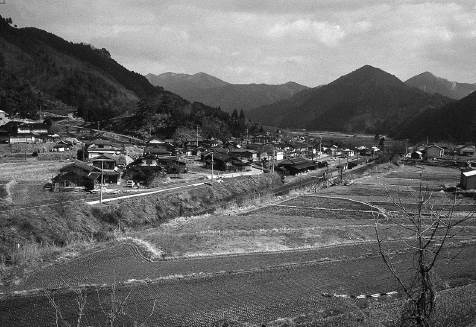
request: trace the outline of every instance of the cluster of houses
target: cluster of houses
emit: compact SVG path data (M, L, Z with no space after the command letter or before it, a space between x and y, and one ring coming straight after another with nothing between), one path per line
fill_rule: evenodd
M376 147L342 148L335 145L324 146L320 140L306 136L298 135L286 137L280 132L272 135L268 132L258 135L252 135L241 138L230 138L225 141L214 139L206 139L198 135L176 142L170 139L162 139L153 138L145 142L131 138L120 140L112 138L95 130L69 126L67 133L61 137L50 132L47 124L43 122L20 120L10 120L4 112L0 110L0 142L15 144L31 144L43 147L48 143L48 152L72 152L77 159L62 168L52 181L52 189L56 191L74 189L93 189L102 185L135 184L151 186L158 180L168 175L184 174L188 172L187 159L201 162L202 168L225 172L245 172L254 169L259 169L264 171L273 170L285 175L295 175L324 166L325 161L320 160L326 157L336 157L349 158L374 154L380 150Z
M294 144L280 142L267 135L252 137L253 143L248 140L231 139L225 142L213 139L205 139L198 137L188 140L183 140L178 144L171 140L150 139L147 143L134 146L135 152L128 151L131 144L100 138L96 138L86 141L82 150L78 152L78 160L62 168L59 173L53 180L53 190L63 190L79 188L92 189L102 184L116 185L118 184L154 186L165 176L170 175L184 174L188 172L186 161L188 159L201 162L202 168L225 172L245 172L254 169L260 169L264 171L273 170L284 175L295 175L327 166L327 162L318 160L329 156L345 158L349 158L374 154L380 150L375 147L371 148L361 147L354 149L340 148L336 146L325 147L320 144L313 145L303 142L298 142ZM259 143L255 141L269 142Z
M454 156L458 156L469 157L474 156L476 149L476 145L458 145L453 148L449 148L445 146L436 145L437 144L423 145L412 147L407 148L407 158L419 160L431 160L437 158L441 158Z

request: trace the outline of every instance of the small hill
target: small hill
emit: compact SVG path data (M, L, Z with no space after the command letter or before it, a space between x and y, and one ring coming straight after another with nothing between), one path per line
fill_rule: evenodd
M307 88L304 86L294 82L290 82L278 85L260 84L232 84L221 80L205 73L198 73L193 75L183 74L177 74L168 72L160 75L147 74L147 79L154 85L160 86L166 89L178 94L191 101L195 101L203 103L213 107L219 107L226 111L231 112L235 109L250 109L275 102L290 97L296 93Z
M420 114L419 116L403 125L396 135L398 137L409 138L415 141L427 140L427 136L432 142L441 141L468 142L476 142L476 91L458 101L450 103L442 107L435 110L428 110Z
M326 85L302 91L287 99L248 112L249 117L265 124L284 127L353 132L386 133L394 129L401 123L428 109L438 108L452 101L440 95L430 95L417 89L408 86L396 77L380 69L366 65Z
M410 86L415 87L427 93L432 94L440 94L450 98L458 100L468 95L476 90L476 84L462 83L452 81L436 76L429 72L425 72L408 79L405 83Z

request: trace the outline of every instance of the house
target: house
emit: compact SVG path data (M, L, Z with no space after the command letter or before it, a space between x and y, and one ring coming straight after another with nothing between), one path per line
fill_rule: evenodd
M357 151L360 156L371 156L373 151L365 146L360 146L356 148Z
M102 184L119 184L120 178L120 173L118 172L118 168L116 164L116 160L110 156L104 155L100 155L91 160L93 166L97 168L101 172Z
M103 155L120 155L125 154L125 148L121 145L107 140L97 139L88 144L86 148L87 156L88 159L93 159L96 157Z
M475 189L476 189L476 170L471 170L467 171L463 171L461 172L460 183L460 187L461 187L466 190Z
M426 148L425 157L427 159L431 159L436 158L443 157L444 153L444 149L442 147L435 145L431 145Z
M53 146L52 151L55 152L63 152L72 150L72 145L70 142L64 141L59 141Z
M286 159L278 163L277 170L278 171L285 175L295 175L297 174L306 172L310 170L315 170L317 166L317 164L313 161L300 158L295 158L297 159Z
M467 156L473 156L475 152L476 148L474 145L461 145L463 146L458 146L456 149L458 155Z
M246 171L251 169L251 163L247 160L240 160L239 158L233 157L229 154L221 152L215 152L211 153L204 154L205 167L211 170L213 161L213 168L217 170L226 171Z
M155 171L163 171L169 174L175 174L186 173L187 171L186 163L177 159L175 156L167 156L169 157L161 156L157 156L152 154L148 154L136 160L127 166L128 169L135 167L148 167Z
M93 166L80 161L75 161L75 162L66 166L61 168L59 174L52 179L52 190L56 192L70 188L82 188L88 190L94 189L95 186L101 173L100 169Z
M174 145L173 145L169 143L163 142L161 143L148 143L144 149L143 154L144 156L148 155L161 156L171 156L176 154L176 149Z
M9 140L7 141L11 144L22 143L33 143L37 142L37 138L32 134L16 134L12 135L9 135Z
M349 149L344 149L343 152L346 157L353 157L355 156L355 152L353 150Z
M44 123L19 123L21 124L17 124L17 128L16 133L19 134L31 134L42 135L46 135L49 133L48 130L48 126Z
M238 149L233 149L229 151L229 155L234 158L237 159L244 161L250 162L254 162L258 161L258 155L257 151L249 149L240 149L236 148Z

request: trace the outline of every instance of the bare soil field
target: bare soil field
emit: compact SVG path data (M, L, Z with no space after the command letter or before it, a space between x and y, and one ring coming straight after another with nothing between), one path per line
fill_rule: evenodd
M398 285L390 276L378 257L374 258L369 257L355 260L312 264L255 271L248 271L182 279L166 279L151 283L117 287L115 296L120 299L127 298L124 310L127 314L118 316L118 324L132 325L134 320L142 321L151 314L148 323L154 326L208 326L224 319L256 324L261 324L283 317L294 317L302 315L314 315L328 318L365 307L378 300L353 300L322 296L322 293L353 294L368 294L398 290ZM11 298L0 301L0 311L5 312L0 317L0 325L19 326L31 325L33 321L35 326L47 326L54 325L55 313L46 297L41 295ZM452 286L465 284L476 279L474 268L476 258L472 255L474 248L464 248L462 255L449 265L442 261L438 266L438 275ZM88 300L85 311L86 323L96 325L106 319L102 310L107 303L104 290L92 288L85 292ZM72 322L77 316L76 298L69 293L52 293L56 304L61 308L63 317ZM407 254L401 254L394 256L401 271L407 271L411 256ZM405 279L410 278L409 274L404 274ZM156 309L151 310L155 301Z

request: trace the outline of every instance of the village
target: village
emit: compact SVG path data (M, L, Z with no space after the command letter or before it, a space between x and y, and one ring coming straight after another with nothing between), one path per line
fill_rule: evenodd
M0 160L4 162L36 160L65 162L43 189L54 192L127 193L178 183L206 180L219 182L224 178L275 172L281 176L283 183L315 170L331 167L343 171L373 160L385 152L393 151L404 162L412 163L425 162L432 165L459 167L461 171L460 187L467 190L476 188L476 174L472 169L476 167L475 146L470 144L452 146L431 144L400 147L393 145L382 136L378 136L356 141L354 136L351 141L330 139L304 132L266 131L262 134L244 135L240 138L231 137L226 140L204 139L197 128L195 136L179 140L152 137L146 140L84 126L84 121L71 117L57 117L53 115L41 120L10 119L4 111L0 111L0 139L2 150Z

